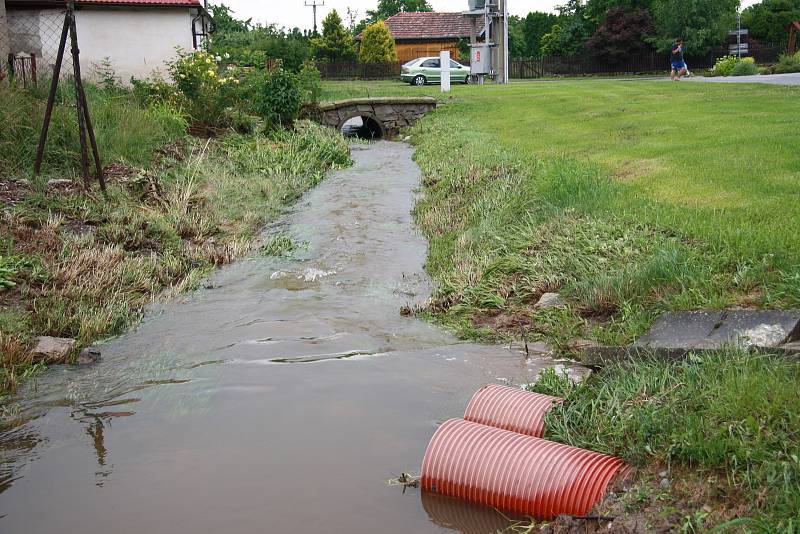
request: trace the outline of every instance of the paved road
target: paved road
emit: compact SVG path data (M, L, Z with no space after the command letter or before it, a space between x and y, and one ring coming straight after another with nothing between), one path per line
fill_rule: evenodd
M790 73L788 74L761 75L730 77L695 77L687 78L688 81L723 83L760 83L782 85L800 85L800 73Z

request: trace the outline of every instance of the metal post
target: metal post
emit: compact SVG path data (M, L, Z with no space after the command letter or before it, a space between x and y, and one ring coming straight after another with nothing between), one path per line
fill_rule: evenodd
M53 72L50 89L44 118L39 140L34 167L34 174L38 176L40 174L43 155L54 105L55 97L61 70L69 26L69 16L65 15L59 46Z
M740 60L741 58L741 13L737 13L737 56Z
M313 15L313 33L317 35L317 6L325 6L324 0L319 3L315 0L310 1L312 2L305 1L304 5L308 7L312 7Z

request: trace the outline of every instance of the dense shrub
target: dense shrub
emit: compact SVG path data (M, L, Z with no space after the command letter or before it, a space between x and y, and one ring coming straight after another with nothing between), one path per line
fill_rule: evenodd
M785 54L781 55L778 62L775 66L774 71L776 73L787 73L800 72L800 51L799 51L793 55Z
M731 76L741 76L754 75L759 73L758 67L756 65L754 59L750 57L746 57L736 63L731 72Z
M739 58L729 55L717 59L714 66L711 71L711 76L738 76L759 74L759 70L755 63L755 60L751 57Z
M304 102L315 104L319 102L322 90L321 77L320 72L312 61L310 60L304 63L298 75L300 85L302 93L302 97Z
M729 76L733 70L737 62L737 57L728 55L717 59L711 72L713 75L720 76Z
M253 88L256 92L254 99L257 112L269 122L274 125L285 125L291 123L297 116L303 101L303 92L298 76L279 66L267 74L257 76Z

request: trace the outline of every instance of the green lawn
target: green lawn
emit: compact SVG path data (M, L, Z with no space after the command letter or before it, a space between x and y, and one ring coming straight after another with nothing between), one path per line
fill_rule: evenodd
M562 353L571 353L574 339L587 338L606 344L627 344L646 330L657 315L667 310L732 307L800 307L800 139L796 117L800 117L800 89L769 86L631 81L575 80L457 88L440 100L443 105L412 128L412 137L424 178L414 217L431 244L426 267L438 284L434 301L417 312L456 330L464 338L545 340ZM600 505L600 514L645 520L651 530L662 527L696 533L721 524L750 531L797 532L800 470L797 442L797 363L731 351L677 362L636 360L609 366L579 385L550 373L534 387L567 399L548 419L549 438L618 455L641 468L633 489ZM440 95L438 87L414 88L390 82L354 83L326 83L326 98L419 94ZM534 309L539 296L556 290L567 300L565 309ZM661 483L663 470L675 479L666 489Z
M591 162L622 186L614 211L634 213L637 219L675 227L695 237L735 249L748 259L773 254L779 266L800 266L800 140L797 118L800 114L800 88L757 85L667 83L652 81L580 81L518 82L505 86L455 86L440 113L460 116L459 126L488 134L487 139L505 149L539 157L564 156ZM333 99L356 95L369 96L420 94L440 96L439 87L416 88L395 82L328 82L324 97Z
M741 306L778 307L800 306L800 144L795 117L800 116L800 89L760 85L695 84L652 81L575 80L554 82L518 82L505 86L457 86L444 97L437 87L415 88L395 82L328 82L324 98L420 94L439 95L441 106L412 130L427 187L415 215L432 244L427 267L439 284L439 302L430 310L465 336L482 337L518 331L518 322L528 323L532 303L545 291L559 290L571 300L571 310L533 318L534 334L565 348L570 338L585 336L611 343L627 343L643 331L657 314L665 310Z

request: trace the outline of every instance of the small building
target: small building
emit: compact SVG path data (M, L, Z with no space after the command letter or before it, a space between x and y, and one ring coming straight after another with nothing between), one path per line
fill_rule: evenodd
M398 60L403 63L419 57L438 55L442 51L448 50L454 59L459 58L459 42L463 39L469 40L471 27L470 20L460 13L444 12L400 12L388 18L385 22L395 40ZM360 40L361 34L356 38Z
M210 18L199 0L75 0L75 16L82 70L89 79L96 74L100 65L107 61L120 79L127 82L131 76L143 78L158 70L163 71L166 62L176 57L177 48L191 50L200 46L208 31ZM34 55L39 76L52 69L57 53L63 23L66 4L65 0L0 0L5 10L5 19L0 9L0 50L4 53L0 60L0 64L8 62L13 57L29 58ZM65 62L65 68L72 64Z

